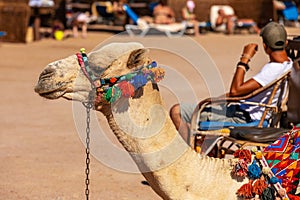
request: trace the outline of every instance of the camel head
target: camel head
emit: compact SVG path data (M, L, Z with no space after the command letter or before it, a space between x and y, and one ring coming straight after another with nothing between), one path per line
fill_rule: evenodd
M51 63L47 65L40 75L35 90L39 95L48 99L57 99L61 97L70 100L85 102L87 101L92 90L92 86L90 81L80 67L78 59L76 55L73 55L68 57ZM147 50L139 43L135 43L112 43L88 54L87 55L89 66L93 74L98 78L106 78L120 76L128 73L143 65L150 63L150 59L146 55Z

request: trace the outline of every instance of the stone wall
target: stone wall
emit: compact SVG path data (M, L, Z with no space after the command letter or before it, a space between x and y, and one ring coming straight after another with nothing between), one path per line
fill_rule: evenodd
M26 42L26 36L28 25L30 14L30 8L27 1L23 1L11 0L8 2L0 2L0 25L1 29L0 31L4 31L6 32L6 36L0 38L1 41L10 42Z

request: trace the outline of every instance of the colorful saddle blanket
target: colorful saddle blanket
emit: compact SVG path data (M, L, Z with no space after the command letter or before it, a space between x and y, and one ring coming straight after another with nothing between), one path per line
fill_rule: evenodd
M255 147L252 150L253 155L249 149L240 149L235 151L234 156L237 160L232 169L232 175L238 177L248 177L249 182L241 186L237 191L237 195L243 198L250 199L274 200L278 198L285 200L300 200L300 184L299 186L300 178L300 126L298 126L289 131L279 138L272 144L267 147L262 151L258 151Z
M282 136L275 142L264 149L263 154L270 168L273 173L278 179L281 185L286 191L287 193L292 194L299 194L300 192L297 188L299 187L300 171L300 127L296 127L286 134Z

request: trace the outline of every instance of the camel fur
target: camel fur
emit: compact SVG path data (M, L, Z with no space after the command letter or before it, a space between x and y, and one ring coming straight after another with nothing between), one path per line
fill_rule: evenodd
M164 107L164 103L160 95L158 85L150 82L148 82L145 86L135 91L135 96L129 99L121 98L113 104L110 104L104 100L95 105L95 109L103 113L107 119L110 127L120 142L129 153L134 160L139 169L152 188L162 199L169 200L219 200L224 199L229 200L238 199L235 192L245 183L249 181L245 178L244 180L238 180L230 175L233 160L229 159L217 159L204 156L200 156L187 145L176 130ZM68 100L85 102L88 98L91 90L91 84L82 72L78 63L76 56L72 56L48 64L40 76L37 84L34 90L41 96L50 99L57 99L62 97ZM113 43L87 55L88 56L90 65L98 76L102 78L106 78L113 77L129 73L140 66L151 62L148 50L138 43Z

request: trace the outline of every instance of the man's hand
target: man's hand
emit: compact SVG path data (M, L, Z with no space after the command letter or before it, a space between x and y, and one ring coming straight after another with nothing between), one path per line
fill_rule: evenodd
M258 45L254 43L249 43L251 44L248 44L245 46L244 47L241 59L242 62L247 63L248 63L255 54L258 49Z

